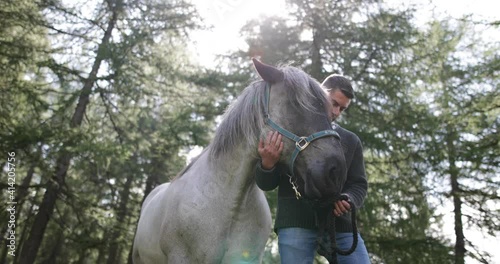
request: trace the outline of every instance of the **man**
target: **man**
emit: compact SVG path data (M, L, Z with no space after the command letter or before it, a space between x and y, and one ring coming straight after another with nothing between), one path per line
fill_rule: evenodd
M277 131L268 133L266 139L259 142L258 151L262 161L256 165L256 184L264 191L272 190L279 186L278 195L278 210L275 222L275 230L278 234L279 248L282 264L294 264L313 263L317 244L318 229L315 225L314 214L310 205L302 199L297 200L287 179L283 180L282 168L278 164L283 147L282 137ZM362 145L357 135L333 123L333 129L340 135L346 161L347 175L342 191L357 208L362 205L367 192L367 181L365 173ZM337 75L331 75L325 79L322 85L327 90L331 105L330 119L334 122L346 110L354 97L354 93L351 83L347 78ZM349 249L352 244L352 226L350 215L350 204L345 201L339 201L334 204L334 213L336 217L336 236L337 246L343 250ZM336 255L339 263L346 263L361 264L370 263L367 251L363 241L358 233L358 243L355 251L347 256ZM270 181L268 177L274 177L278 180ZM278 182L275 186L269 185L270 182Z

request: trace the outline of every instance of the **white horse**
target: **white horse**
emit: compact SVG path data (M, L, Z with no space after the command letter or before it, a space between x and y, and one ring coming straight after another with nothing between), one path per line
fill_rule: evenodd
M275 128L269 125L268 119L283 131L306 136L331 128L326 109L329 105L325 92L316 81L302 71L293 67L276 68L254 60L254 66L264 81L253 82L227 110L211 144L172 181L159 186L150 193L143 204L134 242L133 259L135 264L145 263L149 264L164 263L178 264L185 263L261 263L266 242L271 232L272 224L270 210L263 192L256 185L254 178L254 168L258 159L257 147L259 138ZM281 162L291 168L291 172L301 184L298 189L306 197L316 198L329 192L328 186L332 185L328 177L337 172L345 175L345 163L339 139L335 137L323 137L311 143L312 147L298 155L297 146L305 148L305 138L299 138L300 143L294 143L290 140L286 140Z

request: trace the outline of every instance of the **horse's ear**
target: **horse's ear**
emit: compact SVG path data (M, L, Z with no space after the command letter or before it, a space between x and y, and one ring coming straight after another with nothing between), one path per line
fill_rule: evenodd
M270 65L265 64L254 58L252 58L253 63L258 73L261 77L261 78L267 82L272 83L276 83L280 82L284 80L284 73L280 70Z

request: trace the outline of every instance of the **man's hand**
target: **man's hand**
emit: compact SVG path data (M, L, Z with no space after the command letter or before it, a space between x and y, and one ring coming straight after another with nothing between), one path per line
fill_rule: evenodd
M279 160L284 145L282 141L282 135L275 131L269 131L265 140L261 139L259 142L258 151L261 158L261 165L263 169L268 170L272 169Z
M337 201L334 206L334 215L338 217L348 212L351 208L350 203L344 200L339 200L341 201Z

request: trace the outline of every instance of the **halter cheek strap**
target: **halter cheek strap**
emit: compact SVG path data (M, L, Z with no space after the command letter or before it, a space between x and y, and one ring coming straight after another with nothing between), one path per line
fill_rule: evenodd
M329 136L333 136L340 139L339 135L336 131L332 130L325 130L314 133L307 137L300 137L291 132L275 123L270 117L269 112L270 84L266 83L264 99L264 113L265 123L277 131L284 136L290 139L295 142L295 149L290 159L289 166L289 180L295 192L297 199L301 198L301 195L296 184L296 179L294 179L294 172L293 170L295 161L300 152L304 150L311 142L319 138Z

